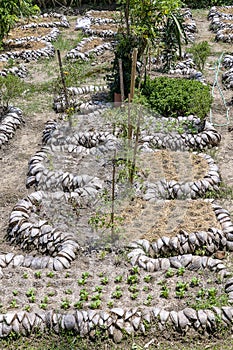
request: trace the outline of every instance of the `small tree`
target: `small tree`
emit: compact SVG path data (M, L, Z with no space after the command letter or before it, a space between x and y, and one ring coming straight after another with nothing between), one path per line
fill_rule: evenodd
M211 52L209 43L206 41L202 41L202 42L194 44L193 45L188 51L189 52L193 55L193 58L194 62L199 70L202 72L203 72L206 61Z
M8 34L10 30L14 25L18 19L18 17L24 16L27 17L31 15L39 12L39 7L36 5L32 5L32 0L0 0L0 48L1 48L3 44L3 40L4 36Z

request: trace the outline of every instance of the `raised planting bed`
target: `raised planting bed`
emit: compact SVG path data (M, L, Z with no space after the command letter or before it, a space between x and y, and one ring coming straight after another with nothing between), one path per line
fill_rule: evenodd
M0 61L6 61L10 59L21 59L26 61L27 62L41 58L48 58L54 56L55 52L53 45L48 42L40 40L35 41L21 42L20 44L14 43L9 43L7 49L4 50L0 55Z
M84 34L91 36L98 36L108 38L113 38L116 36L118 29L118 28L117 24L113 23L109 23L107 24L92 24L82 29Z
M100 55L106 50L112 50L112 46L111 42L105 40L105 39L98 37L93 37L89 38L84 38L78 45L78 46L68 52L66 56L67 59L75 59L79 58L83 60L86 60L91 57Z
M13 137L15 133L17 128L18 128L24 124L24 121L22 115L22 111L18 108L11 106L9 106L0 111L0 148L6 143Z
M38 16L33 16L29 19L22 19L17 23L20 25L24 25L25 28L48 27L46 28L53 27L60 27L69 28L70 25L67 19L64 15L53 12L49 13L46 13L42 15Z
M15 66L9 66L8 62L6 61L0 61L0 76L6 77L8 74L12 74L17 76L21 78L25 78L27 76L28 72L27 68L22 64Z
M60 33L60 31L56 28L42 28L44 27L30 28L17 27L10 31L7 38L4 41L5 46L7 46L7 44L14 43L18 44L29 41L42 40L50 42L51 41L55 41Z

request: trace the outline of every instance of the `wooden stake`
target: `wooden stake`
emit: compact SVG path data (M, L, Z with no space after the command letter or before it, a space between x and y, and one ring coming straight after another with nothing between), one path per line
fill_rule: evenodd
M131 74L131 78L130 95L130 102L132 102L134 96L135 86L136 72L137 56L138 50L139 49L135 48L133 50L132 65Z
M130 183L133 184L133 179L135 171L136 165L136 160L137 150L139 135L140 128L141 114L141 106L140 109L137 125L136 135L134 149L132 165L130 173Z
M65 110L67 110L69 106L69 103L67 94L67 90L65 80L62 64L60 53L60 50L57 50L57 53L59 65L61 79L63 87L63 90L65 98ZM72 127L72 121L70 116L68 116L69 124L70 127Z
M113 166L112 173L112 194L111 211L111 220L110 218L111 226L111 230L112 240L114 237L114 221L115 203L115 182L116 164L116 150L114 150Z
M121 101L122 105L124 101L124 87L123 72L122 59L118 59L119 66L120 82L121 99Z

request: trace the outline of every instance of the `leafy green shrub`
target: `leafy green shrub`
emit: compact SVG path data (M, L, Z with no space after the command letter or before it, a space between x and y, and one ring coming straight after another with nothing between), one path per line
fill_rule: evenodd
M209 86L203 84L196 80L192 80L166 77L159 77L152 80L148 78L142 89L142 92L146 97L150 105L155 111L163 116L167 117L186 116L192 114L196 115L201 118L204 119L209 111L211 105L212 99L210 92Z
M211 52L209 43L206 41L201 41L203 42L195 43L192 45L193 46L186 51L190 52L193 56L194 62L199 70L202 72L203 72L206 61L206 60L210 54L210 52Z

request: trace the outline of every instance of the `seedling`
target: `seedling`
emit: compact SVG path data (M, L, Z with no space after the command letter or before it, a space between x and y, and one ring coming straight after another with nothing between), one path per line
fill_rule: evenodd
M73 293L74 292L70 289L66 289L68 290L65 290L65 294L69 294L69 295Z
M140 270L139 266L135 265L137 266L133 266L132 269L131 269L133 274L139 274L139 270Z
M80 290L80 295L79 293L80 297L80 301L87 301L88 299L89 294L85 289L81 289L83 290Z
M55 291L51 291L47 293L49 297L50 296L54 296L55 295Z
M41 279L41 271L36 271L34 274L35 278L39 279L40 277Z
M28 279L28 273L24 272L23 274L23 278L26 279Z
M70 277L70 273L68 272L66 272L65 277L65 278L69 278Z
M121 298L123 294L122 290L119 289L117 290L114 292L113 292L111 296L113 297L111 298L120 299Z
M211 287L213 288L208 289L208 295L210 298L214 298L217 294L217 289L215 287Z
M55 272L51 271L47 273L47 277L51 277L50 278L54 277L54 273Z
M47 303L41 303L40 306L40 308L44 310L47 309L47 305L48 307Z
M95 286L95 287L94 291L96 292L100 292L98 293L102 292L103 288L102 286Z
M24 310L28 312L30 312L31 308L31 306L29 305L25 305Z
M63 298L62 300L61 307L62 309L66 310L70 308L70 302L67 298Z
M12 294L15 296L19 295L18 294L18 290L13 290Z
M200 281L197 277L193 277L191 280L190 285L192 287L194 287L199 285Z
M88 272L83 272L82 274L82 278L85 279L87 279L90 275L90 273Z
M160 295L162 295L160 296L166 299L169 297L169 290L167 286L165 285L163 285L161 291Z
M136 292L130 295L131 299L135 300L138 296L139 294L139 292Z
M89 307L92 309L98 309L100 307L101 303L102 302L98 299L99 300L94 301L91 303L90 303Z
M26 293L26 296L29 297L36 295L35 294L35 288L29 288Z
M176 290L179 291L184 290L185 292L188 288L188 284L184 282L178 281L176 284Z
M101 280L101 284L105 285L108 284L108 277L103 277Z
M130 275L129 277L128 275L127 282L129 284L134 284L138 282L138 276L136 275Z
M114 302L112 301L108 301L107 306L110 308L112 308L114 304Z
M86 280L85 278L82 278L78 279L78 284L81 285L85 285L87 281Z
M122 282L123 278L123 276L121 275L117 275L119 276L116 276L114 281L115 283L119 283Z
M82 309L83 307L83 300L79 300L79 301L74 303L74 307L77 309Z
M147 284L148 283L151 281L152 277L151 275L148 275L144 276L144 280Z
M149 289L149 287L148 286L144 286L143 289L143 291L147 292Z
M128 289L130 292L134 293L138 291L138 286L136 285L130 285Z
M9 307L12 308L18 308L19 306L17 303L16 299L13 299L10 304Z
M179 269L178 267L177 274L179 276L183 276L183 275L185 271L185 267L180 267Z
M147 298L144 302L143 304L147 306L150 306L151 304L151 302L153 298L151 294L150 293L147 297Z
M170 268L166 271L165 276L167 278L174 276L174 271Z
M91 300L95 301L96 300L100 300L102 298L102 294L101 293L98 293L94 294L91 298Z

